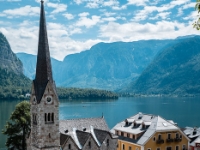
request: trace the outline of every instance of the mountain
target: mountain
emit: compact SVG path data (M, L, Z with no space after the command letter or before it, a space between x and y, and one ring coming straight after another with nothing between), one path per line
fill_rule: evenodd
M22 73L23 69L23 66L21 61L16 56L11 49L11 48L5 36L0 32L0 68L5 69L9 71L11 71L17 74L18 74Z
M150 65L146 68L137 80L130 85L127 89L130 92L138 94L154 94L181 95L179 96L188 95L196 95L200 93L200 51L199 47L200 40L200 36L192 36L194 37L184 38L179 42L165 49L157 55Z
M22 63L18 58L13 52L5 36L1 33L0 34L0 99L10 98L8 99L20 98L21 95L23 95L28 92L31 86L31 82L23 73L23 67Z
M35 55L23 53L18 53L16 54L19 59L23 62L23 72L26 76L32 80L35 78L36 66L37 56ZM59 66L61 66L61 63L63 63L53 58L51 58L52 68L54 68L58 70L59 70ZM56 76L56 72L52 72L55 73L52 75Z
M141 40L143 41L127 42L103 43L99 43L91 47L91 49L79 53L66 56L62 62L52 59L53 76L55 81L58 86L68 87L91 88L113 90L121 88L125 86L137 78L158 53L162 49L167 46L180 40ZM17 55L24 64L24 71L25 75L32 79L34 78L36 58L37 57L32 55L23 53L18 53Z

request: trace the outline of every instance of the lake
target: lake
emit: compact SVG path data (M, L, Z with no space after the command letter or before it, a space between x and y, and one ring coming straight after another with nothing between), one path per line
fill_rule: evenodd
M169 120L173 120L174 122L178 123L179 127L191 126L192 127L196 126L200 127L200 113L198 112L200 109L200 97L188 98L174 98L152 97L139 97L135 98L131 97L127 98L124 97L117 100L60 100L60 119L83 118L100 117L103 115L105 118L109 127L111 128L117 123L139 112L157 115L159 115L164 118ZM14 110L15 106L19 101L10 101L2 100L0 103L0 129L3 129L5 124L9 117L12 111ZM6 137L0 133L0 149L5 147L4 144L6 140Z

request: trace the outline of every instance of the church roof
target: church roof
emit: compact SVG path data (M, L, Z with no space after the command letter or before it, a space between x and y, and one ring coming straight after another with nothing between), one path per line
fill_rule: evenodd
M48 81L50 81L53 83L52 71L50 55L49 48L47 33L46 22L45 18L44 3L45 2L41 1L41 7L40 18L39 33L38 50L37 59L36 72L36 76L34 81L33 81L34 83L36 98L38 102L39 103L42 97Z
M64 120L60 120L60 124L59 125L60 127L60 131L61 133L65 133L66 129L68 132L72 132L74 127L75 129L76 127L76 129L81 131L85 130L83 131L89 131L91 126L95 127L93 128L104 130L109 131L108 125L107 124L104 118L102 117L100 118L88 118L72 119Z

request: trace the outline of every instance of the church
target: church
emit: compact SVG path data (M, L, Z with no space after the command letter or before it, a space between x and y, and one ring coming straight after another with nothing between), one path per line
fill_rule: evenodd
M31 131L27 139L27 149L30 150L90 150L115 150L117 147L117 137L110 132L105 120L103 116L98 118L73 119L69 120L59 120L59 99L56 91L56 87L55 83L53 79L50 55L45 17L44 2L45 1L41 0L41 7L40 18L39 31L38 52L37 56L36 73L35 78L32 83L32 86L30 100L31 108L30 112L31 116Z

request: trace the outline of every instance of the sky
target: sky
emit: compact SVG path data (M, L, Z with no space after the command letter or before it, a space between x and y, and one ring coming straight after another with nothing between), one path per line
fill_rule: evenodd
M200 31L195 30L192 25L197 18L197 11L194 10L196 0L45 0L45 10L46 16L48 37L51 56L54 58L62 61L66 55L77 53L85 50L89 50L92 46L100 42L104 42L109 43L119 41L129 42L133 41L153 39L173 39L180 36L193 35L199 35ZM39 28L40 6L40 0L0 0L0 31L5 35L9 42L14 53L23 52L36 55L37 53Z

